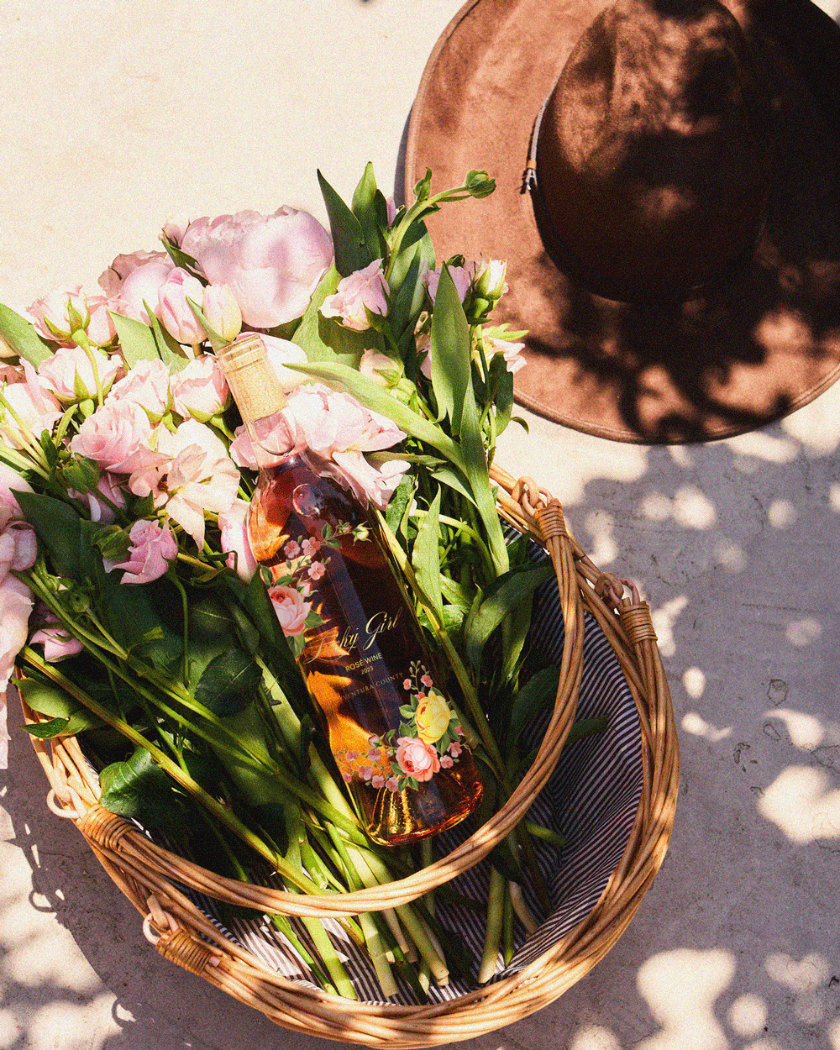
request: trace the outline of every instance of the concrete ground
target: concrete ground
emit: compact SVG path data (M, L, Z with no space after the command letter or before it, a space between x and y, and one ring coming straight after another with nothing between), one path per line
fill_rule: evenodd
M600 566L635 578L651 604L669 676L681 739L683 772L677 823L667 861L626 934L599 966L560 1000L531 1018L469 1044L482 1050L840 1050L840 704L840 558L840 384L782 422L727 441L677 448L618 445L532 418L530 437L510 435L501 461L536 477L562 500L576 533ZM170 213L214 214L249 207L268 212L285 202L323 214L315 176L318 166L342 194L349 194L368 159L386 190L394 184L403 130L426 57L461 0L242 0L238 2L6 0L0 7L0 301L19 307L60 285L78 282L89 288L116 253L154 247L157 229ZM253 1047L325 1050L327 1043L283 1031L160 958L142 939L138 916L110 882L73 827L53 817L45 807L46 783L13 712L9 770L0 774L0 1046L4 1050L245 1050ZM837 17L838 0L820 0Z

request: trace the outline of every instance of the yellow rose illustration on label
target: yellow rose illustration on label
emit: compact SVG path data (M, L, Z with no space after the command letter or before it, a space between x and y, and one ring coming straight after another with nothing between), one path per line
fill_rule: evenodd
M426 696L419 701L415 714L415 721L419 738L426 744L432 744L438 741L447 731L451 718L451 711L445 699L439 694L431 690Z

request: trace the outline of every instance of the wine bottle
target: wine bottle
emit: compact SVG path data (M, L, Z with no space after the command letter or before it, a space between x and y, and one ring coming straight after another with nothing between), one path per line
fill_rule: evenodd
M258 565L270 572L269 593L285 634L290 640L309 691L324 719L330 750L372 839L390 846L429 836L458 823L474 810L481 796L481 782L454 705L447 698L411 603L378 536L374 516L351 493L322 471L305 449L291 448L290 429L283 412L285 397L258 335L246 335L216 352L249 434L260 472L249 515L249 540Z

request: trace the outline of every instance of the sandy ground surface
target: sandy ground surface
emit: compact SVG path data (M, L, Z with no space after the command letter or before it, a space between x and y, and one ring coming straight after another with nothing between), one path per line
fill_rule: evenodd
M596 969L555 1004L519 1023L469 1044L490 1050L840 1050L840 703L840 558L840 384L786 420L741 437L702 446L675 448L614 445L532 417L530 437L510 433L501 460L535 476L561 499L578 537L600 566L635 578L651 604L671 684L681 739L683 771L677 825L666 863L624 937ZM323 215L315 175L317 167L346 196L370 159L384 188L394 186L404 127L426 57L460 0L291 0L222 2L78 0L74 3L7 0L0 7L0 300L20 308L58 285L79 282L89 289L115 253L154 247L158 228L171 213L214 214L248 207L269 211L286 202ZM45 782L25 736L14 732L9 771L0 773L0 1047L9 1050L239 1050L252 1047L327 1048L320 1040L288 1033L160 959L142 939L138 916L110 882L73 827L47 812ZM821 1L837 17L838 0Z

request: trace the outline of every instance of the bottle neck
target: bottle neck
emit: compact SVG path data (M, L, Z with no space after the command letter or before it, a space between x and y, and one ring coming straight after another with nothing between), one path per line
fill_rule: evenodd
M282 411L287 400L278 379L261 345L257 353L230 355L222 359L226 379L250 438L256 463L261 470L277 466L293 456L294 439Z

